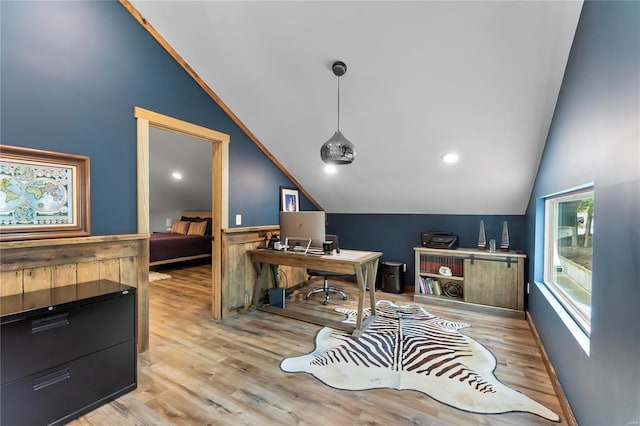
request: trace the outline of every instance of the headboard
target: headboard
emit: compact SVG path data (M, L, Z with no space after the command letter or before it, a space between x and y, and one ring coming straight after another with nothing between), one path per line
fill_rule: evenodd
M181 218L199 218L207 221L208 223L205 233L205 235L212 235L213 230L212 227L212 211L181 211Z
M208 218L212 218L212 212L210 211L181 211L181 217L193 217Z

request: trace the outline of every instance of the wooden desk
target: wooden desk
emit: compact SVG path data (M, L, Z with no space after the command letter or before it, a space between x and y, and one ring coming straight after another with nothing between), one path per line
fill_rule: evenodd
M261 310L321 325L353 332L354 336L358 337L367 326L375 320L375 284L379 259L383 253L340 249L340 254L324 255L307 255L302 253L278 251L263 249L248 250L248 252L258 271L258 277L254 292L252 309L257 308ZM290 312L285 309L274 308L269 306L258 306L262 286L271 270L271 265L282 265L356 275L359 289L359 294L357 312L357 318L355 327L341 322L319 317ZM364 322L362 316L368 286L369 290L371 314Z

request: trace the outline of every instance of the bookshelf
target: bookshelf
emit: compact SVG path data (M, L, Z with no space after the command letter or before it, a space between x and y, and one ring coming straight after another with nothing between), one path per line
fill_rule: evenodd
M524 318L524 264L525 254L515 251L503 251L491 252L483 250L459 248L455 250L433 249L415 246L415 288L414 301L422 303L450 307L456 307L516 318Z

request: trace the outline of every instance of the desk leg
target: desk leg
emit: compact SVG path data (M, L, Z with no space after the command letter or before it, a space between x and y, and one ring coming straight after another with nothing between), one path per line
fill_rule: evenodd
M255 310L259 303L262 287L263 289L264 282L267 277L267 268L273 273L274 287L279 288L278 265L274 265L262 263L254 263L257 274L256 282L254 288L253 301L250 310Z
M265 270L268 264L260 263L255 263L256 270L257 274L256 282L254 287L254 291L252 304L250 310L255 310L259 303L260 296L263 283L266 277Z
M271 264L270 267L273 277L274 288L280 288L279 273L278 274L279 267L280 266Z
M371 315L376 315L376 297L375 290L378 267L379 261L380 260L376 259L373 261L366 264L367 269L369 288L370 299Z
M356 323L355 328L353 334L356 337L360 337L362 330L362 319L364 308L364 300L366 293L366 284L367 278L363 270L362 264L354 267L356 275L359 288L358 304L357 311Z
M375 286L378 264L378 259L356 267L355 270L359 287L359 295L356 325L353 334L355 337L359 337L365 328L375 321L376 315L376 305ZM367 286L369 287L370 306L371 312L370 316L365 320L363 320L364 302Z

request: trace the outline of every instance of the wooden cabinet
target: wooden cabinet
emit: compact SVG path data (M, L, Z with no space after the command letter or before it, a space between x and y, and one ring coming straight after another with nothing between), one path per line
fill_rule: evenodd
M484 250L468 249L446 250L415 247L415 293L414 300L418 302L431 303L443 306L457 306L473 310L517 318L524 318L524 261L526 255L513 251L488 252Z
M1 377L0 396L0 423L8 425L49 424L63 424L137 387L137 360L135 331L136 311L136 288L105 280L99 280L76 286L67 286L15 295L0 298Z

